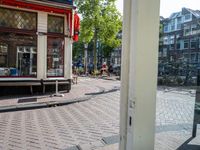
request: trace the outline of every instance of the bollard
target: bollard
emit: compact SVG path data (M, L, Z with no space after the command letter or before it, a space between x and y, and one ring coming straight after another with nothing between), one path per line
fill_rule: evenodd
M56 85L55 83L56 89L55 94L54 94L51 96L58 97L64 97L64 94L59 93L58 88L58 84L59 86L58 81L57 79L56 81Z

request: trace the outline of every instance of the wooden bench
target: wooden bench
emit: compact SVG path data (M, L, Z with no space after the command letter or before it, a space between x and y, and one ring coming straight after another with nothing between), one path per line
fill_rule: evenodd
M43 94L45 94L45 90L46 90L45 86L48 85L55 85L56 87L56 80L51 80L53 81L49 80L43 80L41 81L43 92ZM69 80L58 80L58 86L61 85L66 85L64 84L68 85L66 84L71 84L71 81Z
M45 93L45 86L48 85L56 85L56 80L41 80L31 81L33 80L29 81L18 81L14 80L16 81L0 81L0 87L12 87L10 86L16 87L20 86L21 87L30 87L30 93L33 94L33 86L38 86L42 87L42 91L44 95ZM71 85L71 80L58 80L58 85ZM69 88L68 91L70 90Z
M8 82L4 81L0 81L0 86L7 86L7 87L11 86L9 87L14 86L19 87L17 86L23 87L27 86L30 87L30 93L33 94L33 86L40 86L41 84L41 82L39 81L26 81L28 82L24 81L6 81Z

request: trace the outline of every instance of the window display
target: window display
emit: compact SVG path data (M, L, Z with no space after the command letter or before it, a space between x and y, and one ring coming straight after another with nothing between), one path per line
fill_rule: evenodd
M18 10L13 9L3 8L0 7L0 30L1 28L0 37L0 77L36 77L37 73L37 38L36 34L37 26L37 13ZM27 35L27 31L28 29L29 33ZM4 31L5 28L5 33Z
M64 38L54 37L48 37L48 44L47 61L47 76L50 77L59 77L64 76Z
M37 44L37 37L35 36L21 34L17 34L5 32L0 32L0 60L1 58L0 65L0 76L9 76L28 77L36 77L37 71L37 48L36 50Z

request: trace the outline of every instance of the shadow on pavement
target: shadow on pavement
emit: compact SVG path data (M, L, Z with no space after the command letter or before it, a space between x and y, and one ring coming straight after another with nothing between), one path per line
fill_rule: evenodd
M188 144L195 138L191 137L186 141L178 148L176 149L179 150L200 150L200 145L198 145Z

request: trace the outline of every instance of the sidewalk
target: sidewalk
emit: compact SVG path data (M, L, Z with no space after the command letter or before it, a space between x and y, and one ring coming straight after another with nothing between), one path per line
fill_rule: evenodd
M67 150L118 150L119 134L120 125L119 124L120 120L119 116L120 110L120 82L116 81L99 79L85 78L80 78L78 85L73 85L71 93L76 98L87 98L89 95L91 99L87 101L61 106L63 107L55 107L40 109L32 109L24 111L17 111L0 113L0 149L10 149L21 150L25 149L38 150L48 149ZM155 150L200 150L200 126L198 127L197 134L197 138L191 139L195 97L193 92L188 91L184 91L175 90L159 88L157 94L156 128L155 137ZM86 94L78 95L78 86L89 92ZM99 94L91 92L85 88L90 87L91 91L95 91L94 88L97 88Z
M19 96L13 96L1 97L0 100L0 112L4 111L8 111L26 109L37 108L54 106L59 105L63 105L76 102L82 101L90 99L93 95L95 93L100 93L104 91L105 90L101 87L98 87L94 85L87 86L88 82L91 82L96 79L94 79L79 77L79 79L78 84L72 84L72 88L70 92L68 93L61 93L65 96L63 97L56 97L52 96L53 93L42 95L37 95L29 96L31 95Z

